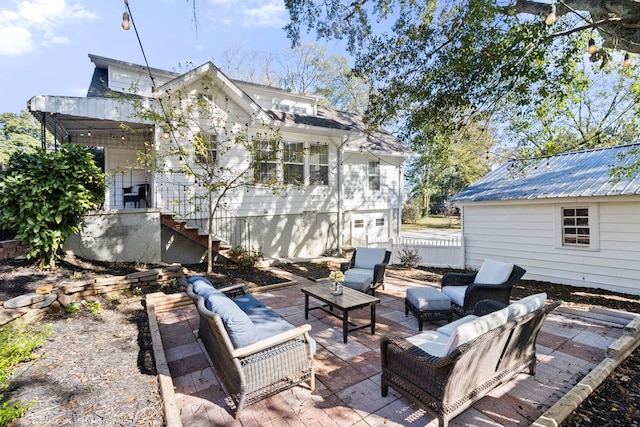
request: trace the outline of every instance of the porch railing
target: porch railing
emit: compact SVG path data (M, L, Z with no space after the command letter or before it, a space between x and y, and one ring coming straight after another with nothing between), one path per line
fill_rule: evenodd
M173 214L176 218L184 221L190 226L198 227L201 234L207 234L209 230L208 200L203 192L195 193L199 190L193 186L164 180L157 183L158 193L158 198L161 202L156 207L167 213ZM245 219L238 216L223 206L218 205L213 213L210 232L213 237L233 247L240 246L251 248L252 244L250 223Z

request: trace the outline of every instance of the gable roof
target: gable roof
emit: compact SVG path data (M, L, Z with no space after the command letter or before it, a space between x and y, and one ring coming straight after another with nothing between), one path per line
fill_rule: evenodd
M185 73L179 73L153 68L96 55L88 54L95 67L86 98L53 96L49 97L36 96L29 100L28 108L40 120L46 120L48 128L57 135L63 135L64 140L70 141L78 135L89 130L97 130L104 126L100 121L105 120L116 120L95 112L113 109L111 105L117 102L122 105L115 109L119 114L115 125L109 125L108 133L120 122L129 122L131 118L131 107L121 102L122 98L137 97L144 98L144 95L134 95L109 89L109 66L115 66L133 71L142 75L153 74L153 82L161 96L181 85L198 79L210 72L227 96L236 101L238 105L255 119L301 129L318 128L339 136L349 136L346 146L350 148L403 156L412 150L382 127L368 133L361 115L320 106L315 107L317 114L304 114L288 113L264 108L249 94L242 88L254 86L285 95L306 100L317 101L317 96L292 93L283 89L230 79L213 63L207 62ZM137 123L130 123L130 127L138 127ZM54 114L55 120L48 117ZM117 101L113 95L118 94Z
M585 197L640 194L640 175L617 182L610 175L612 166L623 166L632 164L636 159L634 155L628 154L635 149L640 149L640 144L634 144L559 154L548 159L541 159L521 170L511 168L512 162L505 163L459 193L450 200L454 202L468 202L510 200L523 200L577 197Z

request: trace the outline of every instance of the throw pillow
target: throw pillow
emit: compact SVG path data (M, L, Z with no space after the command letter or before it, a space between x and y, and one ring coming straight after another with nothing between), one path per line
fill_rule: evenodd
M475 283L484 284L501 284L507 281L513 270L514 265L510 263L506 263L499 261L488 259L486 259L483 263L474 280Z
M192 288L192 292L197 295L200 296L206 300L209 295L214 294L218 294L223 295L219 290L212 286L210 282L206 280L196 280L191 283Z
M241 310L234 302L223 294L211 294L206 298L205 303L206 308L219 315L223 323L231 341L235 348L243 347L257 342L259 338L255 327L248 315Z

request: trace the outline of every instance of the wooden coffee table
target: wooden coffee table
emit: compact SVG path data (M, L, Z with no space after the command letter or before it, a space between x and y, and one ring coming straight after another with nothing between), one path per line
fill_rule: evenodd
M343 322L343 342L347 344L347 336L349 332L365 328L371 326L371 335L375 334L375 312L376 304L380 302L379 298L343 286L343 294L335 296L330 293L330 283L324 283L300 289L305 295L305 319L308 319L308 314L310 310L320 309L342 320ZM348 315L351 310L367 307L365 306L370 306L370 323L358 325L348 320ZM309 307L309 298L310 296L325 303L319 306ZM341 314L334 312L334 310L343 312Z

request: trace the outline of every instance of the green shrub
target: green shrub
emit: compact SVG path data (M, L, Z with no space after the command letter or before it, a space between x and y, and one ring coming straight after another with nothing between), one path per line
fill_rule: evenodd
M27 258L34 260L41 268L53 268L61 255L61 251L65 241L69 236L79 231L84 216L87 211L97 208L104 201L105 187L104 175L89 152L79 145L66 144L57 152L47 152L39 150L31 152L17 152L12 155L6 169L0 172L0 223L4 229L16 231L16 238L28 244Z
M257 263L263 256L261 249L256 249L252 247L248 249L241 246L236 246L231 248L228 253L229 257L236 261L241 268L250 269L254 269Z
M22 362L34 359L36 357L34 352L38 347L42 346L51 332L50 327L41 325L36 327L22 324L16 324L10 323L0 327L0 392L4 391L7 387L6 381L13 371L16 365ZM4 426L12 421L21 417L35 402L24 403L17 401L10 401L6 400L3 394L0 394L0 426Z

